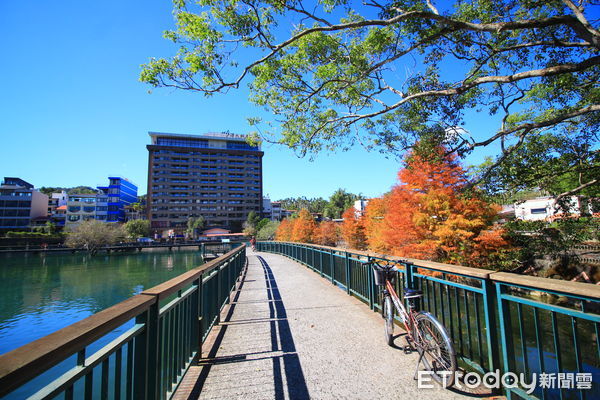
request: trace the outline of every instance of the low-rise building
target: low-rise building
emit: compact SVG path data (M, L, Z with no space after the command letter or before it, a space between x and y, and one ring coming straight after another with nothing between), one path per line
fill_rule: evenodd
M71 230L84 221L96 219L97 205L97 194L78 194L69 196L67 204L67 208L65 226L66 230ZM104 218L106 218L106 214L104 214Z
M48 196L34 189L33 185L19 178L11 177L5 177L3 182L0 186L0 231L19 230L29 230L32 226L32 220L48 216Z
M107 213L107 222L125 222L127 221L125 208L136 202L137 202L137 185L136 185L125 178L113 176L114 177L109 177L109 186L98 186L98 189L108 196Z
M272 214L272 204L271 200L267 197L263 197L262 204L262 217L265 218L273 219Z
M550 196L545 196L543 197L539 197L514 204L514 216L518 219L534 221L535 220L550 220L562 217L571 216L579 216L583 207L584 207L577 196L573 196L563 199L563 201L567 208L566 210L558 204L555 198Z
M68 196L67 192L63 190L64 191L52 193L49 197L48 206L48 211L47 215L50 216L54 215L57 208L61 206L66 206L68 200Z
M283 219L281 202L277 201L273 201L275 202L271 202L271 219L274 220L279 221Z

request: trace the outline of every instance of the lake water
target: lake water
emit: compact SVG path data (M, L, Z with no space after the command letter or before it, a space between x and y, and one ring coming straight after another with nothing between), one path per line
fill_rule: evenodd
M91 256L83 253L73 254L56 254L0 255L0 354L5 353L89 316L182 273L201 264L202 260L199 250L184 250L171 252L161 250L136 253L114 253Z

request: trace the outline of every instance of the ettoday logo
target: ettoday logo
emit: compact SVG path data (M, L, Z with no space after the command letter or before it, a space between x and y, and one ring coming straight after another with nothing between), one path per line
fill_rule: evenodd
M514 389L518 388L525 391L527 394L531 394L537 387L549 389L557 388L560 389L573 389L586 390L592 388L592 373L533 373L529 378L522 373L517 374L512 372L501 374L499 370L482 374L474 372L463 373L461 370L454 373L454 386L458 389L467 388L472 389L483 386L489 389ZM426 389L435 387L434 380L432 376L433 372L420 370L417 377L418 388ZM448 371L439 371L435 374L441 376L444 387L453 374Z

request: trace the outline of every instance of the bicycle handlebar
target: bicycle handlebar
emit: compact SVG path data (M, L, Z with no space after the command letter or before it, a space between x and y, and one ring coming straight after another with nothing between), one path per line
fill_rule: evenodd
M403 262L399 261L387 260L386 261L387 264L383 265L381 265L378 261L374 260L369 260L371 261L363 262L363 265L367 266L371 266L377 268L381 268L381 269L385 268L389 269L397 267L397 266Z

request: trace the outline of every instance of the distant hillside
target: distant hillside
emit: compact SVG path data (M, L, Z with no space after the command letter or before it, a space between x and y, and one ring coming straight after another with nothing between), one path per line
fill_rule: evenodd
M79 186L70 188L62 187L42 187L37 190L49 196L53 193L58 192L64 190L69 194L93 194L97 193L97 189L87 186Z

